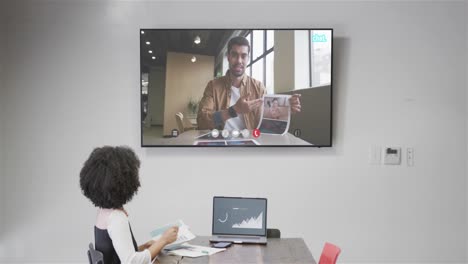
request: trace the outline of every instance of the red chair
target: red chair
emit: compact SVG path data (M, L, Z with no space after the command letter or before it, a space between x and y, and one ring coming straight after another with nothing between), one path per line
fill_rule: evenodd
M319 264L335 264L339 255L341 251L341 249L335 245L332 244L327 242L324 246L319 262Z

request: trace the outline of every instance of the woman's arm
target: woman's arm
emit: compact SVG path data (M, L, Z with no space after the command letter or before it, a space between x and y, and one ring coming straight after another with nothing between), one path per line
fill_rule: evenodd
M127 215L123 212L119 210L114 210L111 214L109 218L108 232L113 244L113 246L122 263L143 264L150 264L152 261L162 249L166 245L173 242L177 237L178 228L170 228L164 233L160 240L153 242L149 247L141 252L136 252L132 240L132 235L131 233Z
M143 244L138 247L138 251L140 252L150 247L155 241L151 240Z
M165 231L165 232L159 240L153 241L149 247L147 248L150 252L151 256L151 259L154 259L161 251L166 245L171 243L175 241L177 239L178 227L176 226L172 227ZM148 241L145 245L149 243Z

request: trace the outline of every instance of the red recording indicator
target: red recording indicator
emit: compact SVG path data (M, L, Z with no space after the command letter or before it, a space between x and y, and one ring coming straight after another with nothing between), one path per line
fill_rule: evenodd
M254 129L252 132L253 137L258 138L260 135L261 134L259 129Z

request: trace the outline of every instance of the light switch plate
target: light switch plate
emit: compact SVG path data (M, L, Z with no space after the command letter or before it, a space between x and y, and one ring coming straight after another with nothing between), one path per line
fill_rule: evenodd
M410 147L408 147L407 150L407 166L414 166L414 148Z
M385 147L383 151L383 160L385 165L400 165L401 163L401 148L399 147Z

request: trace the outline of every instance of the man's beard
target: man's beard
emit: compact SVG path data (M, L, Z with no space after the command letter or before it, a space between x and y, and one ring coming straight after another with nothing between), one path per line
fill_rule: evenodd
M235 69L237 65L233 65L235 66L231 67L230 71L232 75L236 76L234 77L238 77L242 76L245 72L245 68L241 67L241 69L240 73L239 73L233 70Z

